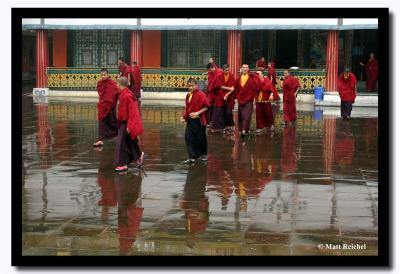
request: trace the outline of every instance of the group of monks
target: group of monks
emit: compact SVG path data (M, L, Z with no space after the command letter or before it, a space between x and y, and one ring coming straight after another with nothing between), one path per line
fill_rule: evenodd
M98 139L92 146L100 148L104 145L104 140L117 137L115 152L115 162L117 165L115 172L126 172L129 164L133 162L139 167L143 165L144 157L144 152L141 150L138 137L143 133L143 126L139 109L138 101L140 97L140 84L136 83L135 69L130 69L126 66L120 65L121 73L116 83L110 76L107 69L102 69L100 73L101 77L97 85L97 91L99 96L99 100L97 105L98 111L97 120L99 121L98 134ZM116 106L119 101L118 115L116 111Z

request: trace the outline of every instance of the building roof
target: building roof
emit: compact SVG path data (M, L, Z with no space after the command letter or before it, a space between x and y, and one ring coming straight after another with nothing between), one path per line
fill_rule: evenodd
M278 30L301 29L337 30L360 29L378 29L378 18L346 18L342 19L336 18L253 18L244 18L240 19L236 18L207 18L201 19L195 18L179 18L175 19L155 18L125 18L114 19L108 18L56 18L28 18L22 20L22 27L24 30L33 29L69 29L73 30L94 29L116 29L139 30Z

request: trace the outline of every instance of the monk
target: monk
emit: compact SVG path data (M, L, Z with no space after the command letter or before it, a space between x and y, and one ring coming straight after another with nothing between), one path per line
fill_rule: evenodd
M375 57L374 53L372 52L371 51L370 56L370 57L366 65L360 61L360 65L364 67L367 76L366 87L367 91L370 92L375 91L378 78L378 61Z
M276 78L276 73L273 62L269 61L271 62L268 62L268 68L267 66L268 71L268 75L267 76L275 87L277 83ZM279 93L277 92L276 87L273 91L273 100L275 101L279 101L280 99Z
M206 126L207 122L206 113L210 105L210 104L206 97L205 93L198 89L197 83L194 78L189 78L187 85L189 91L186 96L185 103L186 106L181 118L181 121L186 123L185 140L189 157L184 163L188 164L192 164L198 159L203 161L207 161L207 147Z
M207 93L207 97L209 101L210 105L208 111L208 120L209 124L212 128L213 127L213 123L215 106L216 95L222 85L221 78L222 70L211 63L208 63L207 67L208 71L208 78Z
M271 102L273 99L273 91L275 88L271 82L268 77L264 77L262 71L260 70L256 72L258 73L261 84L259 90L258 89L255 96L256 104L256 133L261 133L262 129L266 127L272 131L274 130L274 120L272 112Z
M142 78L140 68L135 60L134 62L133 60L132 65L129 70L130 78L130 89L135 95L137 99L140 99L141 97L141 88Z
M107 69L103 68L100 73L101 77L97 84L97 91L99 96L99 100L97 106L97 119L99 122L98 133L98 137L97 141L92 145L95 147L99 147L104 145L103 140L112 138L116 136L118 131L117 125L116 108L118 97L120 91L118 87L116 82L110 77Z
M129 66L127 65L122 57L119 57L118 60L118 64L119 76L117 77L125 77L129 79Z
M351 114L352 108L352 106L355 100L357 93L356 89L357 85L357 80L354 74L350 72L351 71L347 68L346 68L343 73L340 74L338 81L338 90L341 100L341 117L345 120L349 120Z
M283 117L284 121L283 125L288 126L289 124L294 125L295 122L297 117L296 114L296 100L298 92L301 86L299 80L295 77L291 76L289 70L285 70L284 73L284 79L282 84L283 94Z
M250 125L253 109L253 105L254 99L256 92L259 88L260 82L258 74L249 74L249 67L247 64L243 64L241 69L242 75L236 79L235 88L236 93L237 91L238 111L238 126L241 133L241 137L245 137L249 135L249 131Z
M223 98L225 102L225 132L228 133L232 133L235 125L233 117L233 112L235 101L236 94L234 89L235 85L235 79L233 75L229 70L229 66L230 65L226 64L223 67L223 72L224 76L223 81L223 86L231 89L226 89L226 91Z
M265 59L266 58L262 57L258 60L257 61L255 67L257 69L261 70L265 70L267 67L267 63L266 65Z
M226 91L231 91L230 87L223 86L224 74L222 70L212 65L211 64L209 68L210 72L208 86L208 90L214 104L213 107L213 112L211 118L211 132L222 132L225 127L225 109L226 103L224 98Z
M129 80L125 77L121 77L116 81L121 89L119 97L118 122L118 134L115 152L115 161L117 165L115 169L116 172L122 172L127 171L127 165L133 162L139 167L143 166L144 157L144 153L141 149L138 142L138 136L143 133L143 127L141 118L139 112L137 100L136 98L128 88Z

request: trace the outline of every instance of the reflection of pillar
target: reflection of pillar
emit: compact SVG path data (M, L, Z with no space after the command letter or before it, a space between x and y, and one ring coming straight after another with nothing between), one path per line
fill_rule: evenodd
M45 30L37 30L36 37L36 87L42 88L47 87L47 82L46 69L49 64L48 42L48 38L47 31Z
M337 118L333 117L331 118L327 118L323 120L324 124L323 151L324 161L324 165L325 173L328 174L332 174L332 165L334 157L334 151L335 147L334 147L336 132L336 119Z
M46 104L38 104L37 106L36 104L37 114L37 143L38 143L41 160L41 168L43 169L47 169L48 167L48 157L50 156L46 153L50 151L51 141L51 135L49 123L48 118L48 105Z
M337 91L338 66L339 46L339 32L334 30L328 32L327 37L326 60L326 68L327 72L326 81L326 91Z
M139 67L142 67L143 65L143 38L142 31L140 30L134 30L136 31L131 31L131 63L134 61L136 61Z
M344 51L345 67L350 68L351 70L352 64L352 49L354 33L354 30L347 30L345 33L345 46Z
M241 41L242 39L242 35L241 31L233 30L229 30L228 33L228 52L228 56L227 60L230 67L230 72L233 73L233 74L236 79L242 60L242 45Z

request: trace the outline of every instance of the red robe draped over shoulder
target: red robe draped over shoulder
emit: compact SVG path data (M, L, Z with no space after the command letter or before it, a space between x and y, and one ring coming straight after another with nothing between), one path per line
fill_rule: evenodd
M340 97L342 101L350 102L354 102L356 95L355 89L357 84L357 80L353 73L349 73L349 77L345 80L344 75L345 74L341 73L338 80L338 90Z
M211 104L212 103L216 100L216 99L219 89L222 85L221 74L223 75L223 71L219 68L216 67L215 71L213 72L208 72L208 81L207 92L207 96Z
M283 90L283 98L284 102L291 103L295 102L296 99L294 95L297 89L297 88L301 87L299 80L295 77L291 76L288 76L287 78L283 80L282 86Z
M99 120L103 120L112 109L114 109L117 103L118 97L120 90L115 81L110 78L106 78L108 79L102 79L98 81L97 86L97 90L99 97L99 101L97 105L98 110L97 119Z
M137 92L140 91L141 87L142 79L141 72L139 67L134 67L133 69L132 67L133 81L134 79L133 91Z
M130 70L128 65L125 63L121 63L119 66L118 70L120 71L118 72L123 74L120 76L127 77L128 79L129 70Z
M367 90L372 90L376 89L376 83L378 79L378 60L374 58L373 59L368 61L368 62L365 66L364 65L367 76L366 86Z
M119 96L118 122L127 121L127 128L129 132L131 139L135 139L135 138L143 133L143 126L139 111L137 100L133 94L128 88L124 88L121 92Z
M238 104L240 104L241 105L254 100L255 95L261 84L261 80L259 78L258 74L249 74L249 77L247 81L244 86L241 86L241 76L236 79L235 88L236 93L237 91L237 98Z
M267 67L267 63L264 61L258 60L256 63L256 67L260 67L266 69Z
M264 102L270 101L269 100L270 96L273 91L275 88L269 78L265 77L264 77L261 83L260 88L256 93L255 96L256 101L260 100L259 99L260 93L262 93L261 101Z
M225 80L225 75L223 75L223 86L228 87L235 87L235 80L233 75L230 71L226 81ZM227 100L226 101L226 105L227 105L233 109L234 107L234 101L236 98L236 90L229 95ZM224 95L225 97L225 94L229 91L225 91Z
M207 107L207 109L210 105L210 104L204 92L198 89L197 89L193 91L193 93L190 103L189 100L189 92L187 95L185 101L186 105L185 110L182 116L187 122L190 118L189 114L193 112L197 112L201 110L203 107ZM207 111L200 114L200 119L201 125L206 125L207 123L207 114L206 116Z

